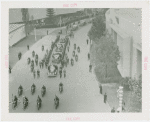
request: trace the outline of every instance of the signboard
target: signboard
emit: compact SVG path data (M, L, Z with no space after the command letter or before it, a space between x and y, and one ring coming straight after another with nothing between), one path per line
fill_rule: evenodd
M117 91L117 97L119 100L119 106L117 110L117 111L121 112L122 111L122 107L123 97L123 86L119 86L119 89Z

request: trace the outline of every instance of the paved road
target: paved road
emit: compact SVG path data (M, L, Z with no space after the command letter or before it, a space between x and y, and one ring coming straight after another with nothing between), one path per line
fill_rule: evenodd
M27 57L31 56L31 52L33 48L37 54L38 52L40 60L44 55L46 53L41 51L41 45L44 44L46 49L50 44L51 46L51 40L52 40L56 39L54 35L44 37L42 41L37 42L32 48L30 52L29 50L23 57L14 67L12 73L9 78L10 79L9 96L10 102L12 98L12 93L13 95L17 94L17 90L20 84L22 84L24 91L23 96L27 96L29 99L29 107L24 111L22 108L23 104L22 103L22 97L19 98L20 102L16 110L12 110L11 103L9 104L10 106L10 112L37 112L41 113L46 112L97 112L110 112L110 109L108 104L104 104L103 101L103 96L99 94L98 82L96 81L95 76L93 73L89 73L89 62L87 59L87 54L89 50L89 46L87 46L86 41L87 37L87 33L92 25L88 25L86 26L81 28L77 31L75 33L75 37L70 39L71 40L71 44L70 51L68 55L70 59L72 57L73 45L75 43L80 46L81 50L81 52L79 55L79 61L74 63L76 64L73 67L69 65L66 69L67 73L67 74L66 78L64 78L60 79L59 77L53 78L48 78L46 74L47 70L42 68L41 72L41 76L38 80L38 78L34 79L33 76L30 71L30 67L27 64ZM47 87L47 91L46 95L42 98L42 107L38 112L36 105L37 96L40 95L41 97L41 88L43 84ZM54 99L55 93L60 99L60 105L57 110L55 110L54 105ZM37 88L36 93L32 96L30 92L30 88L33 83L35 84ZM61 81L64 85L64 90L62 94L60 94L58 90L58 86ZM39 66L35 68L39 69Z

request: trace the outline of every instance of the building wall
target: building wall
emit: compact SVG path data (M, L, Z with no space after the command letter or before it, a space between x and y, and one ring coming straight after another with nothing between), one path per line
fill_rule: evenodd
M110 33L113 35L113 39L117 44L118 45L121 57L120 61L118 63L118 69L123 77L128 77L137 78L142 72L142 59L141 38L141 25L140 27L141 19L140 21L138 16L138 18L134 18L130 17L126 18L125 14L123 14L119 15L115 13L114 9L111 9L107 11L105 15L106 15L106 27L109 33ZM135 10L131 9L129 9L127 13L131 15L130 10L131 10L132 13ZM112 25L115 27L115 31L114 28L113 29L111 25ZM117 40L116 38L116 34L114 33L117 33ZM117 17L118 19L118 20L116 19ZM126 35L128 36L123 36ZM141 12L140 10L139 12ZM124 13L126 13L125 11Z
M12 46L18 42L22 39L26 37L25 28L25 26L22 26L22 27L14 31L9 34L9 46Z

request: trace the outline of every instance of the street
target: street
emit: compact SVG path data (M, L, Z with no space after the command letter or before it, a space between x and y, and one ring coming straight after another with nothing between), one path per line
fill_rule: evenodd
M49 35L44 37L39 41L32 46L30 50L25 53L20 61L18 61L14 67L13 66L12 72L9 76L9 112L14 113L22 113L20 112L27 113L38 113L36 112L42 113L55 112L53 113L68 112L110 112L110 108L108 104L109 103L105 104L103 101L103 97L99 92L99 86L93 71L90 74L89 70L89 66L90 62L89 63L87 55L88 53L91 45L87 45L86 39L88 38L87 34L90 28L91 28L91 24L86 25L80 28L76 31L74 33L74 38L70 38L70 43L71 43L69 51L70 52L66 51L70 60L72 57L72 53L75 44L80 47L80 52L79 54L76 50L76 53L78 53L78 62L74 61L74 66L68 65L66 69L66 78L62 77L60 80L59 74L57 77L47 77L47 69L44 68L42 69L39 68L39 66L34 68L41 70L40 71L40 78L36 78L34 79L33 75L30 70L30 66L27 63L27 57L31 57L33 49L37 55L38 53L39 59L40 60L41 60L46 52L46 48L50 48L51 42L55 40L56 36L57 35ZM17 95L18 88L21 84L23 87L23 94L22 96L18 98L20 102L15 110L12 109L12 105L11 103L12 99L12 95ZM23 110L23 96L24 96L28 97L29 101L29 105L27 109ZM42 101L42 106L40 110L38 111L37 109L36 102L38 95L41 97ZM55 110L54 103L54 98L56 94L59 97L60 101L59 107ZM44 84L46 87L46 94L43 98L41 95L41 89ZM34 95L31 95L31 85L34 83L36 86L36 90ZM61 81L64 85L64 89L62 93L60 95L59 90L59 84ZM44 45L45 50L42 53L41 46Z

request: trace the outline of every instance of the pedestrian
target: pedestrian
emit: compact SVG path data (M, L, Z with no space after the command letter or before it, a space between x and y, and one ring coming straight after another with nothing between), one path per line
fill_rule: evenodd
M29 45L27 45L27 49L29 50Z
M44 46L42 44L42 51L44 51Z
M31 61L31 66L35 67L34 66L34 60Z
M106 103L107 99L107 94L105 92L104 99L104 103Z
M115 113L115 108L114 106L112 110L111 108L111 113Z
M99 87L100 89L100 94L102 94L102 87L101 83Z
M35 80L36 74L35 69L34 71L33 69L33 74Z
M59 73L60 75L60 79L62 76L62 69L60 69Z
M22 54L20 51L18 54L18 58L20 61Z
M31 59L29 57L27 61L28 61L28 64L30 64Z
M88 41L89 41L87 38L87 43L88 45Z
M41 64L42 66L41 62L40 60L39 65L41 70L42 67Z
M93 71L92 70L92 65L90 63L89 68L89 72Z
M67 48L69 53L69 46Z
M12 69L10 65L9 66L9 73L11 73L11 69Z
M64 69L63 73L64 71L64 79L66 76L66 70Z
M48 29L47 31L47 36L48 34Z
M40 76L40 72L38 68L37 73L38 79Z
M88 52L88 60L90 60L90 54Z

